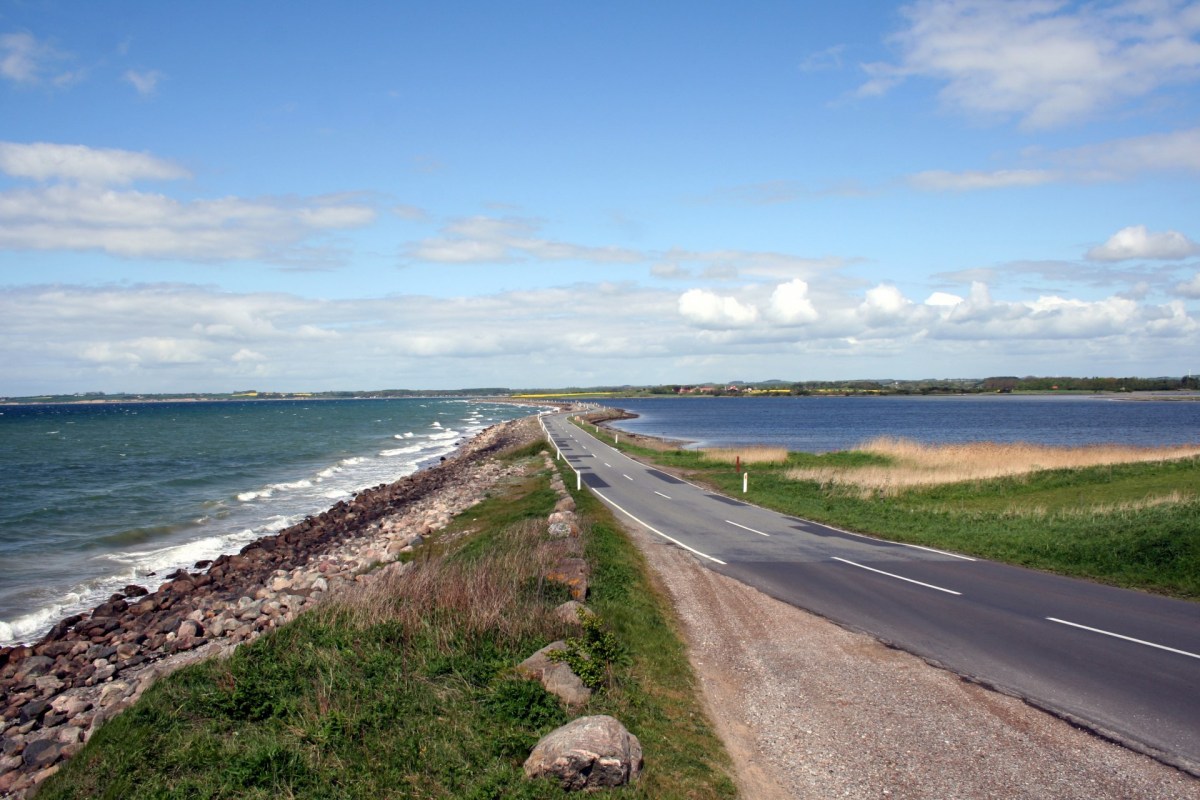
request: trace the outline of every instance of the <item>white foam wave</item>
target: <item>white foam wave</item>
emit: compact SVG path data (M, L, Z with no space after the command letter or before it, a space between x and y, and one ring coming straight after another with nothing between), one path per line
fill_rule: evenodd
M428 439L436 441L451 439L458 437L460 433L452 429L446 429L444 432L432 434L427 437Z
M414 437L414 432L406 432L402 434L395 434L393 438L400 439L410 439Z
M382 457L392 457L420 452L424 447L421 445L415 445L407 447L383 450L378 454Z
M435 421L431 423L431 427L437 428L441 428L442 426L441 422L435 420Z

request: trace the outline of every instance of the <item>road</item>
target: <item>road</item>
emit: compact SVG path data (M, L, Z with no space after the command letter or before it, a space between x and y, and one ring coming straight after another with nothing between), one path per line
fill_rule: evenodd
M621 516L694 553L704 563L774 597L880 639L980 683L1014 695L1113 740L1200 776L1200 604L1099 585L937 550L870 538L783 514L711 492L628 457L572 424L564 413L542 417L560 455L577 471L580 481Z

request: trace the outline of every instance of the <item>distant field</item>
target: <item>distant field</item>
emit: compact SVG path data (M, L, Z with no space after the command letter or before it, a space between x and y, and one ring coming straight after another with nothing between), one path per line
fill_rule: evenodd
M786 513L893 540L952 550L1067 575L1188 598L1200 598L1200 448L1072 447L1057 448L986 443L933 447L892 439L877 440L858 450L822 454L786 453L776 448L728 448L698 452L679 449L656 450L632 445L623 435L619 447L646 460L685 472L690 479L742 498L742 476L734 466L738 463L750 474L747 500ZM612 443L613 437L602 429L599 435Z

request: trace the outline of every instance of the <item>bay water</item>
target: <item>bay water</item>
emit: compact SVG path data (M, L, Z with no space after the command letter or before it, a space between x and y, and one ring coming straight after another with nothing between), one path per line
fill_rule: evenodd
M451 453L457 445L492 424L535 412L533 408L485 401L406 399L185 402L0 406L0 645L36 639L61 617L90 608L131 582L154 589L172 570L239 550L243 545L322 511L359 490L398 479Z
M1066 445L1116 443L1134 445L1200 444L1200 400L1131 399L1109 395L986 395L946 396L672 397L604 400L602 404L626 409L639 417L614 423L619 428L647 435L687 441L690 447L749 445L781 446L793 451L816 452L851 449L876 436L896 436L927 443L987 441Z

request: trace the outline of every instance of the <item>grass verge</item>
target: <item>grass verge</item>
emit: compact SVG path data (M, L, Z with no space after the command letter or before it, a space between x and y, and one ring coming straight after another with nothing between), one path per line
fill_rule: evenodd
M540 459L519 453L530 465L527 477L460 516L451 527L460 537L425 549L403 576L373 581L242 647L229 658L188 667L154 684L136 705L107 724L39 792L39 798L556 798L567 795L550 781L526 782L521 765L538 738L569 719L567 713L539 684L517 678L512 667L539 648L574 631L549 613L562 598L539 578L545 565L559 555L544 523L556 499ZM701 710L686 656L669 620L669 607L651 585L640 556L603 509L579 496L592 567L592 605L629 655L583 713L612 713L642 739L647 764L640 784L611 794L623 798L733 798L724 755Z
M717 460L700 451L676 450L661 451L629 444L624 438L615 446L644 461L679 470L695 482L781 512L897 541L951 550L1066 575L1187 598L1200 597L1200 457L1140 463L1110 464L1030 471L1005 477L968 479L932 485L906 485L902 480L888 481L886 472L911 469L892 453L850 451L823 454L790 453L785 460L766 460L751 467L748 494L742 495L742 477L729 462L729 451ZM846 477L858 473L870 473L875 489ZM613 434L602 429L596 435L614 445Z

